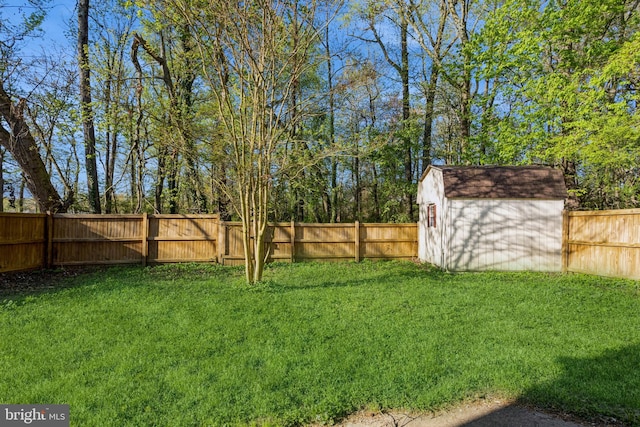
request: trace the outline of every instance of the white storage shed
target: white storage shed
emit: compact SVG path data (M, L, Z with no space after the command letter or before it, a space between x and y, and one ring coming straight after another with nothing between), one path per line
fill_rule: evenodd
M558 272L562 270L562 231L564 202L567 193L562 172L554 168L530 166L514 167L482 166L432 166L427 167L419 182L417 200L419 207L418 240L418 256L421 261L430 263L450 271L478 271L482 270Z

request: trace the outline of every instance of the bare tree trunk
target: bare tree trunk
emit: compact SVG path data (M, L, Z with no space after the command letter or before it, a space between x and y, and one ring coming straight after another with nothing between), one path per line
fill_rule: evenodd
M298 141L299 129L296 120L299 114L298 107L298 100L301 96L300 92L301 90L300 78L297 76L292 79L290 119L295 123L291 127L290 135L294 145L298 145L303 151L308 151L308 145L303 141ZM293 51L292 60L295 67L299 67L301 58L298 52L299 41L298 1L294 0L292 7L292 13L293 13L291 25L293 29L291 42ZM307 193L306 188L300 186L294 183L294 202L293 217L295 221L304 221L305 217L307 201L304 199ZM300 172L300 181L306 186L307 173L304 169Z
M329 26L325 27L325 47L327 62L327 78L329 98L329 134L328 138L329 146L333 147L335 140L335 96L333 84L333 68L330 45ZM331 166L330 175L330 197L328 200L328 209L331 223L337 222L338 214L338 202L337 179L337 160L335 156L331 156L330 162Z
M339 212L339 200L338 196L337 175L337 168L338 164L336 156L331 156L331 175L330 182L331 187L330 218L330 222L334 223L338 222Z
M145 159L145 149L139 134L137 137L137 143L136 147L137 151L136 156L137 176L138 180L137 191L137 204L136 213L142 212L144 207L144 201L145 197L144 190L144 181ZM141 127L142 123L142 112L140 111L138 119L141 122L136 125Z
M396 71L400 77L402 89L402 123L401 127L402 133L401 139L404 153L403 163L404 169L404 180L409 184L413 183L411 139L407 132L410 116L409 64L408 43L408 27L409 23L405 14L401 12L400 21L400 39L401 49L399 62L393 59L390 55L388 50L376 28L373 19L369 22L369 28L373 34L375 42L379 45L386 60ZM407 184L407 189L403 197L405 201L407 215L412 219L414 215L413 200L413 193L409 190L410 186Z
M24 192L26 183L26 179L24 173L21 173L20 179L20 183L18 201L18 210L20 213L24 212Z
M69 175L73 174L73 180L71 186L72 189L69 196L66 197L67 200L72 200L73 195L79 194L80 162L80 158L77 151L77 147L75 143L70 146L71 147L75 168L72 173L71 168L71 162L69 159L68 167ZM71 183L71 178L66 180Z
M355 181L355 197L354 218L359 221L361 220L362 204L362 188L360 180L360 158L358 153L354 159Z
M186 182L188 189L188 196L198 212L204 212L208 211L206 195L203 190L201 175L196 161L198 156L191 131L191 117L193 106L192 94L195 80L195 72L186 71L178 77L176 86L164 52L164 43L161 54L154 52L145 39L135 32L132 47L132 60L136 56L138 47L142 47L146 53L154 59L162 68L162 79L168 92L171 108L169 120L174 123L184 148L184 157L188 171ZM186 56L193 50L191 38L188 28L181 28L180 41ZM171 196L173 201L170 201L170 209L173 213L177 213L177 197ZM175 186L171 188L171 183L175 181L175 176L169 179L170 190L178 190ZM185 64L185 70L189 70L189 66ZM175 149L176 161L178 153ZM174 174L172 169L169 175ZM174 153L172 149L172 158Z
M253 284L256 264L256 256L252 240L255 240L255 233L253 225L254 217L251 213L252 209L250 202L250 194L248 191L245 195L241 193L240 208L240 216L242 221L243 233L243 245L245 257L245 275L248 283Z
M424 172L431 162L432 138L436 91L442 68L442 60L448 53L453 44L442 46L445 42L447 22L449 18L448 0L437 0L439 10L438 17L438 23L434 38L430 19L432 14L428 13L429 19L424 20L425 11L421 9L420 5L413 2L405 5L400 5L401 11L411 26L416 37L416 41L420 44L430 61L428 77L426 70L426 61L423 62L425 83L425 107L421 164L417 174Z
M157 156L157 173L155 186L155 190L154 209L156 213L163 213L163 202L162 198L164 186L164 182L166 174L166 158L167 154L165 145L159 149Z
M426 91L425 102L425 110L422 152L422 160L421 171L424 172L431 162L432 136L433 119L435 106L435 98L439 72L437 66L432 66Z
M189 27L185 25L180 28L180 40L185 56L183 67L184 72L177 76L177 98L175 102L177 109L177 119L180 123L179 128L181 131L185 148L185 156L188 173L189 192L191 196L192 202L198 212L203 213L208 211L208 204L206 195L203 188L202 178L198 165L198 155L195 143L192 129L193 113L193 86L196 78L196 74L192 67L187 66L187 61L191 60L193 49L193 42Z
M373 131L375 130L377 122L377 113L375 100L377 95L373 94L368 86L367 89L369 100L369 115L371 122L370 126L368 126L368 143L370 147L374 142L374 138ZM380 210L378 192L378 180L376 164L373 161L372 168L373 175L372 192L374 203L373 221L376 222L380 220Z
M178 172L179 168L178 161L178 153L176 149L170 146L169 151L169 161L167 171L167 179L169 198L169 213L173 214L177 214L179 210L179 206L178 199L179 196L178 191Z
M459 116L459 131L460 151L463 161L468 162L468 154L471 132L471 112L470 108L471 104L471 70L469 66L471 60L470 54L466 48L469 43L469 31L467 27L469 15L469 0L447 0L447 4L450 15L454 22L462 53L463 63L462 65L463 69L461 80L459 84L460 95ZM461 6L458 14L457 6Z
M377 168L374 162L372 166L373 178L373 186L372 190L374 202L374 214L373 221L378 223L381 219L381 214L379 197L378 184L378 177Z
M108 150L109 161L107 162L107 166L105 180L105 187L109 190L107 195L105 197L108 204L108 212L112 212L116 207L115 191L114 187L115 167L117 152L118 140L118 132L114 129L111 135L111 141Z
M468 154L470 146L471 126L470 108L471 102L471 75L465 71L461 84L460 109L460 135L461 153L465 162L469 162Z
M111 96L111 78L108 78L105 84L105 94L104 98L105 106L105 114L107 122L107 128L105 134L105 141L107 145L105 152L105 185L104 189L105 201L105 213L109 214L112 213L113 205L113 175L109 172L111 172L110 164L112 160L111 144L112 140L112 134L114 135L114 139L117 139L117 135L114 122L111 118L112 109Z
M410 114L409 68L408 45L408 23L405 16L402 14L401 23L401 62L400 73L402 84L402 119L404 154L404 177L407 184L413 183L412 164L412 154L411 139L408 133ZM408 189L412 188L408 185L405 194L405 201L409 220L412 221L414 216L413 197L413 192Z
M231 212L231 202L228 196L224 191L224 189L228 188L227 176L227 172L225 163L223 161L219 163L219 180L215 180L212 183L212 189L218 187L215 198L217 202L218 213L221 221L231 221L232 217ZM214 184L219 183L219 186Z
M119 122L120 116L117 102L122 93L123 69L123 62L124 48L119 48L119 57L117 60L115 52L109 60L111 64L108 69L110 78L105 84L105 115L107 118L107 131L105 136L105 140L107 145L105 152L105 209L106 213L110 213L114 211L116 204L114 184L115 176L115 167L117 155L118 141L118 137L121 126ZM115 87L112 86L112 80L115 80ZM114 69L117 63L117 69Z
M136 70L136 76L137 82L135 94L136 112L136 116L132 142L132 164L134 157L137 161L135 163L137 167L137 178L138 184L136 187L136 206L134 212L138 213L141 212L142 206L142 178L141 167L140 167L142 160L140 156L142 152L140 137L143 118L142 97L143 86L142 83L142 70L137 57L137 45L135 41L131 51L131 58Z
M80 97L84 135L85 157L85 163L87 179L88 193L88 200L93 213L101 213L101 205L98 181L96 151L96 143L91 94L90 74L90 70L88 58L88 35L89 27L88 22L89 4L89 0L79 0L78 5L78 56L80 83Z
M4 175L3 164L5 151L1 149L0 150L0 212L4 212Z
M129 170L131 178L130 187L130 209L134 211L135 207L137 198L137 180L136 161L134 152L133 151L130 157L130 161Z
M13 105L9 96L0 82L0 113L10 128L10 132L0 126L0 145L4 146L18 163L25 177L26 185L38 204L40 211L65 212L71 200L64 202L53 185L45 166L39 154L37 145L24 118L25 99L20 100L17 105Z
M354 219L360 221L361 219L361 215L362 205L361 207L362 191L360 173L360 152L359 147L360 143L358 138L355 138L355 142L353 162L353 172L352 170L354 185L355 185L353 213ZM356 121L355 126L354 134L358 134L360 131L358 123Z

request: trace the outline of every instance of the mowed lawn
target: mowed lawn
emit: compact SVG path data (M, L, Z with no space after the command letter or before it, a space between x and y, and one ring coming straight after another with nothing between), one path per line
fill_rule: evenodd
M635 282L578 275L487 273L448 274L411 263L393 262L273 265L267 269L264 282L251 288L243 284L243 271L237 268L199 265L113 268L82 275L57 284L57 289L18 294L5 291L0 297L0 403L69 403L72 426L162 426L329 423L360 408L440 410L465 400L493 396L509 398L586 417L608 415L632 425L640 423L640 284Z

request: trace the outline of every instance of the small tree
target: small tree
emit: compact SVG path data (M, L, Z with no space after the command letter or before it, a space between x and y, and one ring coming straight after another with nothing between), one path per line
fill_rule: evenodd
M288 169L304 166L288 164L285 147L295 133L291 131L310 113L312 94L297 94L295 103L291 102L297 84L305 72L316 65L310 59L324 29L315 25L317 1L277 0L260 0L249 2L231 2L174 0L165 4L165 14L174 13L173 19L184 20L194 31L193 38L203 66L202 72L213 98L213 113L216 125L222 130L225 140L213 142L222 146L229 172L229 180L217 183L229 196L242 223L246 278L249 283L260 282L268 253L266 249L267 225L272 185Z

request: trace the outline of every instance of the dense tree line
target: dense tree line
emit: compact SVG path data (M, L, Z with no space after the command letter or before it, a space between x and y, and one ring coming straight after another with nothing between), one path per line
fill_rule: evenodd
M40 210L95 212L220 213L223 218L245 218L253 236L266 220L334 222L339 221L416 221L415 197L417 181L428 164L545 164L563 169L574 208L619 208L640 206L640 124L638 106L640 71L639 0L374 0L344 3L308 0L257 1L237 4L195 0L106 0L99 3L80 0L66 36L39 52L29 47L52 38L40 28L51 6L45 1L32 1L17 15L1 3L0 52L0 186L4 210L32 209L35 199Z

